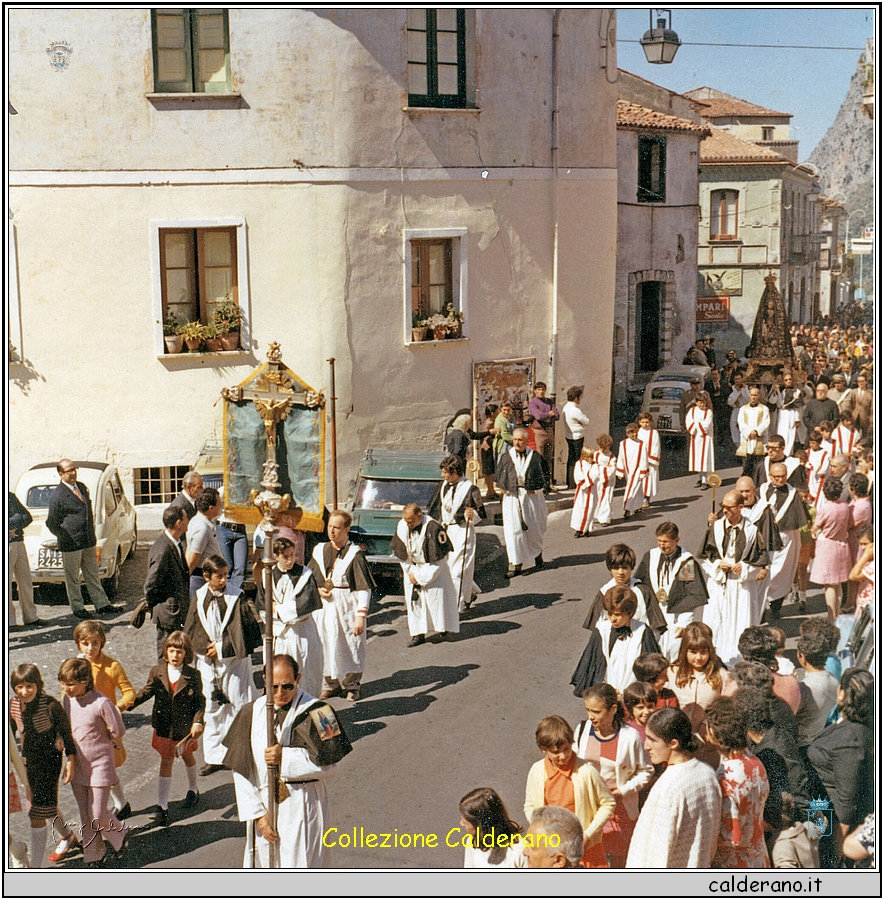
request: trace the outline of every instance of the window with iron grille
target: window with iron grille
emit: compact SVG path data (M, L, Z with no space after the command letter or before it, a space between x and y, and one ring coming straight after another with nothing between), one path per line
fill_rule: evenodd
M638 187L637 198L639 202L654 202L661 203L666 201L666 137L638 135Z
M186 465L170 466L147 467L134 469L135 504L161 503L169 503L181 492L183 476L191 469Z

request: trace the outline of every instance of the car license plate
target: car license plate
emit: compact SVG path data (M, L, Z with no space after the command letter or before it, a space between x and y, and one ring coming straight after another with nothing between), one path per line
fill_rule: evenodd
M657 420L657 429L670 429L672 426L672 421L671 416L659 416Z
M63 568L62 554L59 550L48 548L40 548L38 552L38 568Z

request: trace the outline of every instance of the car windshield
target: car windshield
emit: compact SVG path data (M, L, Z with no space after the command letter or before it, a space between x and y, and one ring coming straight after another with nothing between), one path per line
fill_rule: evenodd
M657 387L652 389L652 399L657 400L661 400L680 401L685 390L687 389L687 385L681 385L677 386Z
M26 499L25 504L30 510L48 508L50 503L51 498L58 484L51 485L39 485L29 488Z
M438 484L438 481L410 480L384 480L361 478L358 485L354 507L362 509L380 509L401 510L406 504L414 503L426 509Z

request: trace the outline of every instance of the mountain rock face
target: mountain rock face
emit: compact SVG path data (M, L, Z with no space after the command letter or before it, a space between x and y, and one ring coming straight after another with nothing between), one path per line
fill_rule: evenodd
M823 194L831 198L840 191L847 199L844 205L848 213L856 209L873 210L874 172L874 121L862 114L861 105L865 76L861 58L841 107L833 123L807 160L820 170L820 181Z

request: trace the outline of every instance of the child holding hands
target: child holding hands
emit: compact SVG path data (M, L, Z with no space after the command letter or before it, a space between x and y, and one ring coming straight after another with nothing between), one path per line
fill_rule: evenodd
M64 691L63 708L69 718L76 751L73 756L73 766L66 769L63 781L71 784L78 805L82 827L82 842L86 867L101 868L106 855L105 841L109 842L117 858L124 853L128 838L126 827L108 808L111 786L117 782L114 760L115 743L122 739L125 729L120 712L108 698L94 689L90 663L84 659L67 659L60 666L58 677Z
M198 800L196 759L194 755L198 739L204 729L205 700L200 673L189 664L193 662L193 648L189 637L181 631L175 631L166 638L163 654L164 661L151 669L145 686L135 697L133 708L153 697L154 701L151 723L154 729L152 745L161 756L158 784L158 810L154 821L164 826L169 824L168 803L172 779L172 768L176 756L183 756L188 780L188 790L182 806L188 808L195 806Z
M74 630L73 635L81 657L89 661L95 689L116 704L117 709L122 712L130 708L135 697L135 690L120 663L105 654L106 636L102 623L94 620L87 620L78 624ZM114 804L114 814L120 819L124 819L131 815L131 806L126 799L119 778L116 784L111 787L111 799ZM115 751L115 768L119 769L126 760L126 752L121 740ZM122 698L117 702L117 690Z

